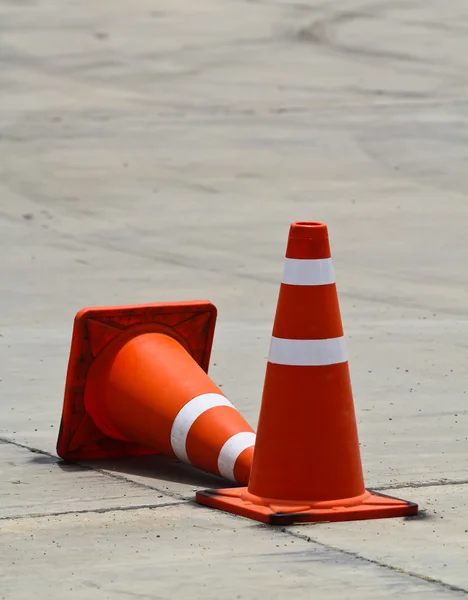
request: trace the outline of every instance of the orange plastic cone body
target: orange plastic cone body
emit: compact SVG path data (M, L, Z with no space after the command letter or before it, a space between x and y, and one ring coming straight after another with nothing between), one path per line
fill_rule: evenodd
M173 312L165 313L166 305L145 306L147 323L137 323L130 319L131 326L109 335L109 316L120 310L121 324L139 307L127 307L123 309L88 309L77 316L73 341L62 424L78 433L83 429L80 422L70 425L73 413L68 400L76 380L76 358L83 357L79 348L87 337L96 351L86 371L79 399L81 406L101 437L94 453L92 447L93 437L80 436L81 442L74 446L74 435L59 436L58 452L60 456L70 459L84 453L86 458L105 455L106 441L121 445L123 452L137 448L145 452L157 451L177 458L196 467L239 483L247 483L252 460L255 435L248 424L207 375L200 364L207 365L216 313L213 305L206 303L183 303L169 306ZM167 326L178 310L180 323ZM116 455L117 450L111 450L110 455Z
M208 491L197 493L198 502L265 522L285 524L297 521L324 521L374 518L415 514L418 506L407 502L369 492L364 485L354 407L346 350L331 258L327 227L320 223L294 223L291 227L267 367L252 470L247 489Z

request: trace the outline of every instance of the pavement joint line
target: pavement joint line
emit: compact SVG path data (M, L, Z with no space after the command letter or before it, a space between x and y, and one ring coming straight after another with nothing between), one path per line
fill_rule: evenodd
M146 504L127 506L116 506L103 508L60 511L48 513L30 513L22 515L15 515L0 517L0 522L5 521L13 521L32 518L42 518L72 515L87 514L101 514L113 512L119 512L134 511L144 509L153 509L185 505L185 501L181 501L177 502L168 502L157 504Z
M146 489L150 489L171 497L182 500L189 500L190 497L167 490L162 490L155 486L135 481L127 477L110 472L104 469L97 468L77 462L67 461L63 461L63 465L73 465L78 466L84 470L90 470L111 478L124 481L134 486ZM377 486L372 486L372 490L376 491L395 490L409 488L442 487L447 486L468 485L468 479L463 479L459 480L441 480L422 482L407 482ZM55 459L58 465L61 459L54 454L31 446L29 446L8 438L0 437L0 444L9 444L27 450L32 453L40 454Z
M62 461L64 465L70 465L79 466L81 469L95 472L112 479L124 482L135 487L154 491L164 495L178 500L187 501L190 497L170 490L166 490L144 483L135 481L123 475L112 473L104 469L97 468L77 462ZM56 464L61 464L59 458L55 455L49 452L23 444L0 436L0 444L8 444L27 450L32 453L38 454L55 459Z
M325 543L306 535L291 531L284 527L280 531L292 537L311 543L316 544L326 549L332 550L346 555L353 558L387 569L393 572L402 574L443 588L454 592L461 593L468 596L468 590L445 582L444 581L393 566L384 562L366 557L358 553Z
M464 485L468 485L468 479L456 480L447 480L443 479L438 481L418 482L406 482L381 486L376 487L372 487L372 490L379 491L391 490L395 490L409 488L441 487L448 486Z
M82 468L90 470L116 480L121 481L136 487L155 491L166 496L179 500L184 501L188 501L189 497L183 494L168 490L163 490L155 486L150 485L135 481L123 475L112 473L104 469L94 468L87 465L83 465L80 463L72 463L79 466Z

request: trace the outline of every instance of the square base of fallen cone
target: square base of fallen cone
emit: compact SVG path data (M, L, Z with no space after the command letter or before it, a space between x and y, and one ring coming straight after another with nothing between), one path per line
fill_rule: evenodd
M210 358L217 314L216 307L208 301L193 301L195 302L163 303L114 307L102 307L82 309L75 318L67 375L61 423L57 446L57 454L66 461L75 461L99 458L122 457L149 454L158 454L156 450L142 447L136 444L113 439L103 434L96 426L86 411L84 397L87 377L91 364L107 345L121 335L141 334L153 332L164 333L174 338L181 343L199 365L207 372Z
M248 488L233 488L218 490L207 490L201 491L196 494L197 503L264 523L272 525L290 525L296 523L319 522L331 522L412 516L418 514L418 505L389 496L372 492L361 504L347 507L337 505L336 507L323 509L312 508L299 502L296 506L286 506L282 507L280 501L274 505L256 504L242 500L242 495Z

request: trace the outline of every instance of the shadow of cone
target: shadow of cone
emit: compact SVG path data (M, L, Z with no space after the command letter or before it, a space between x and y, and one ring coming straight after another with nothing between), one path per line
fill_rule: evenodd
M256 434L231 403L207 375L216 318L216 309L210 302L202 301L136 306L85 309L76 315L70 355L61 425L57 448L58 455L68 461L162 453L239 484L247 484L250 471Z
M266 374L253 463L247 488L202 491L196 494L196 502L270 524L290 524L295 522L334 521L391 517L417 514L418 505L365 490L349 370L330 250L327 227L323 224L311 222L291 225Z

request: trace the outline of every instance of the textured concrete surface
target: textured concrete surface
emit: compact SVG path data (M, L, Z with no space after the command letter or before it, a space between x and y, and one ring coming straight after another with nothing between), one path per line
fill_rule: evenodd
M111 1L0 0L0 553L0 598L236 598L457 598L468 594L468 422L466 368L468 345L468 206L467 131L468 9L462 1L334 1L160 0ZM320 220L328 223L348 345L367 485L420 503L423 515L417 519L293 527L277 531L193 505L194 489L219 484L216 480L160 457L65 466L54 456L73 315L83 306L210 298L220 309L210 374L255 426L288 226L291 220Z
M3 580L4 597L28 597L31 588L41 590L44 598L151 598L188 597L216 599L254 597L283 598L291 596L309 598L319 591L319 598L355 597L374 598L377 588L382 598L406 597L411 598L458 598L463 594L385 566L337 549L299 539L283 531L276 531L232 517L187 505L174 507L78 516L70 514L41 519L24 519L9 521L2 531L3 544L8 548L8 563ZM18 577L26 567L28 571L28 579Z

